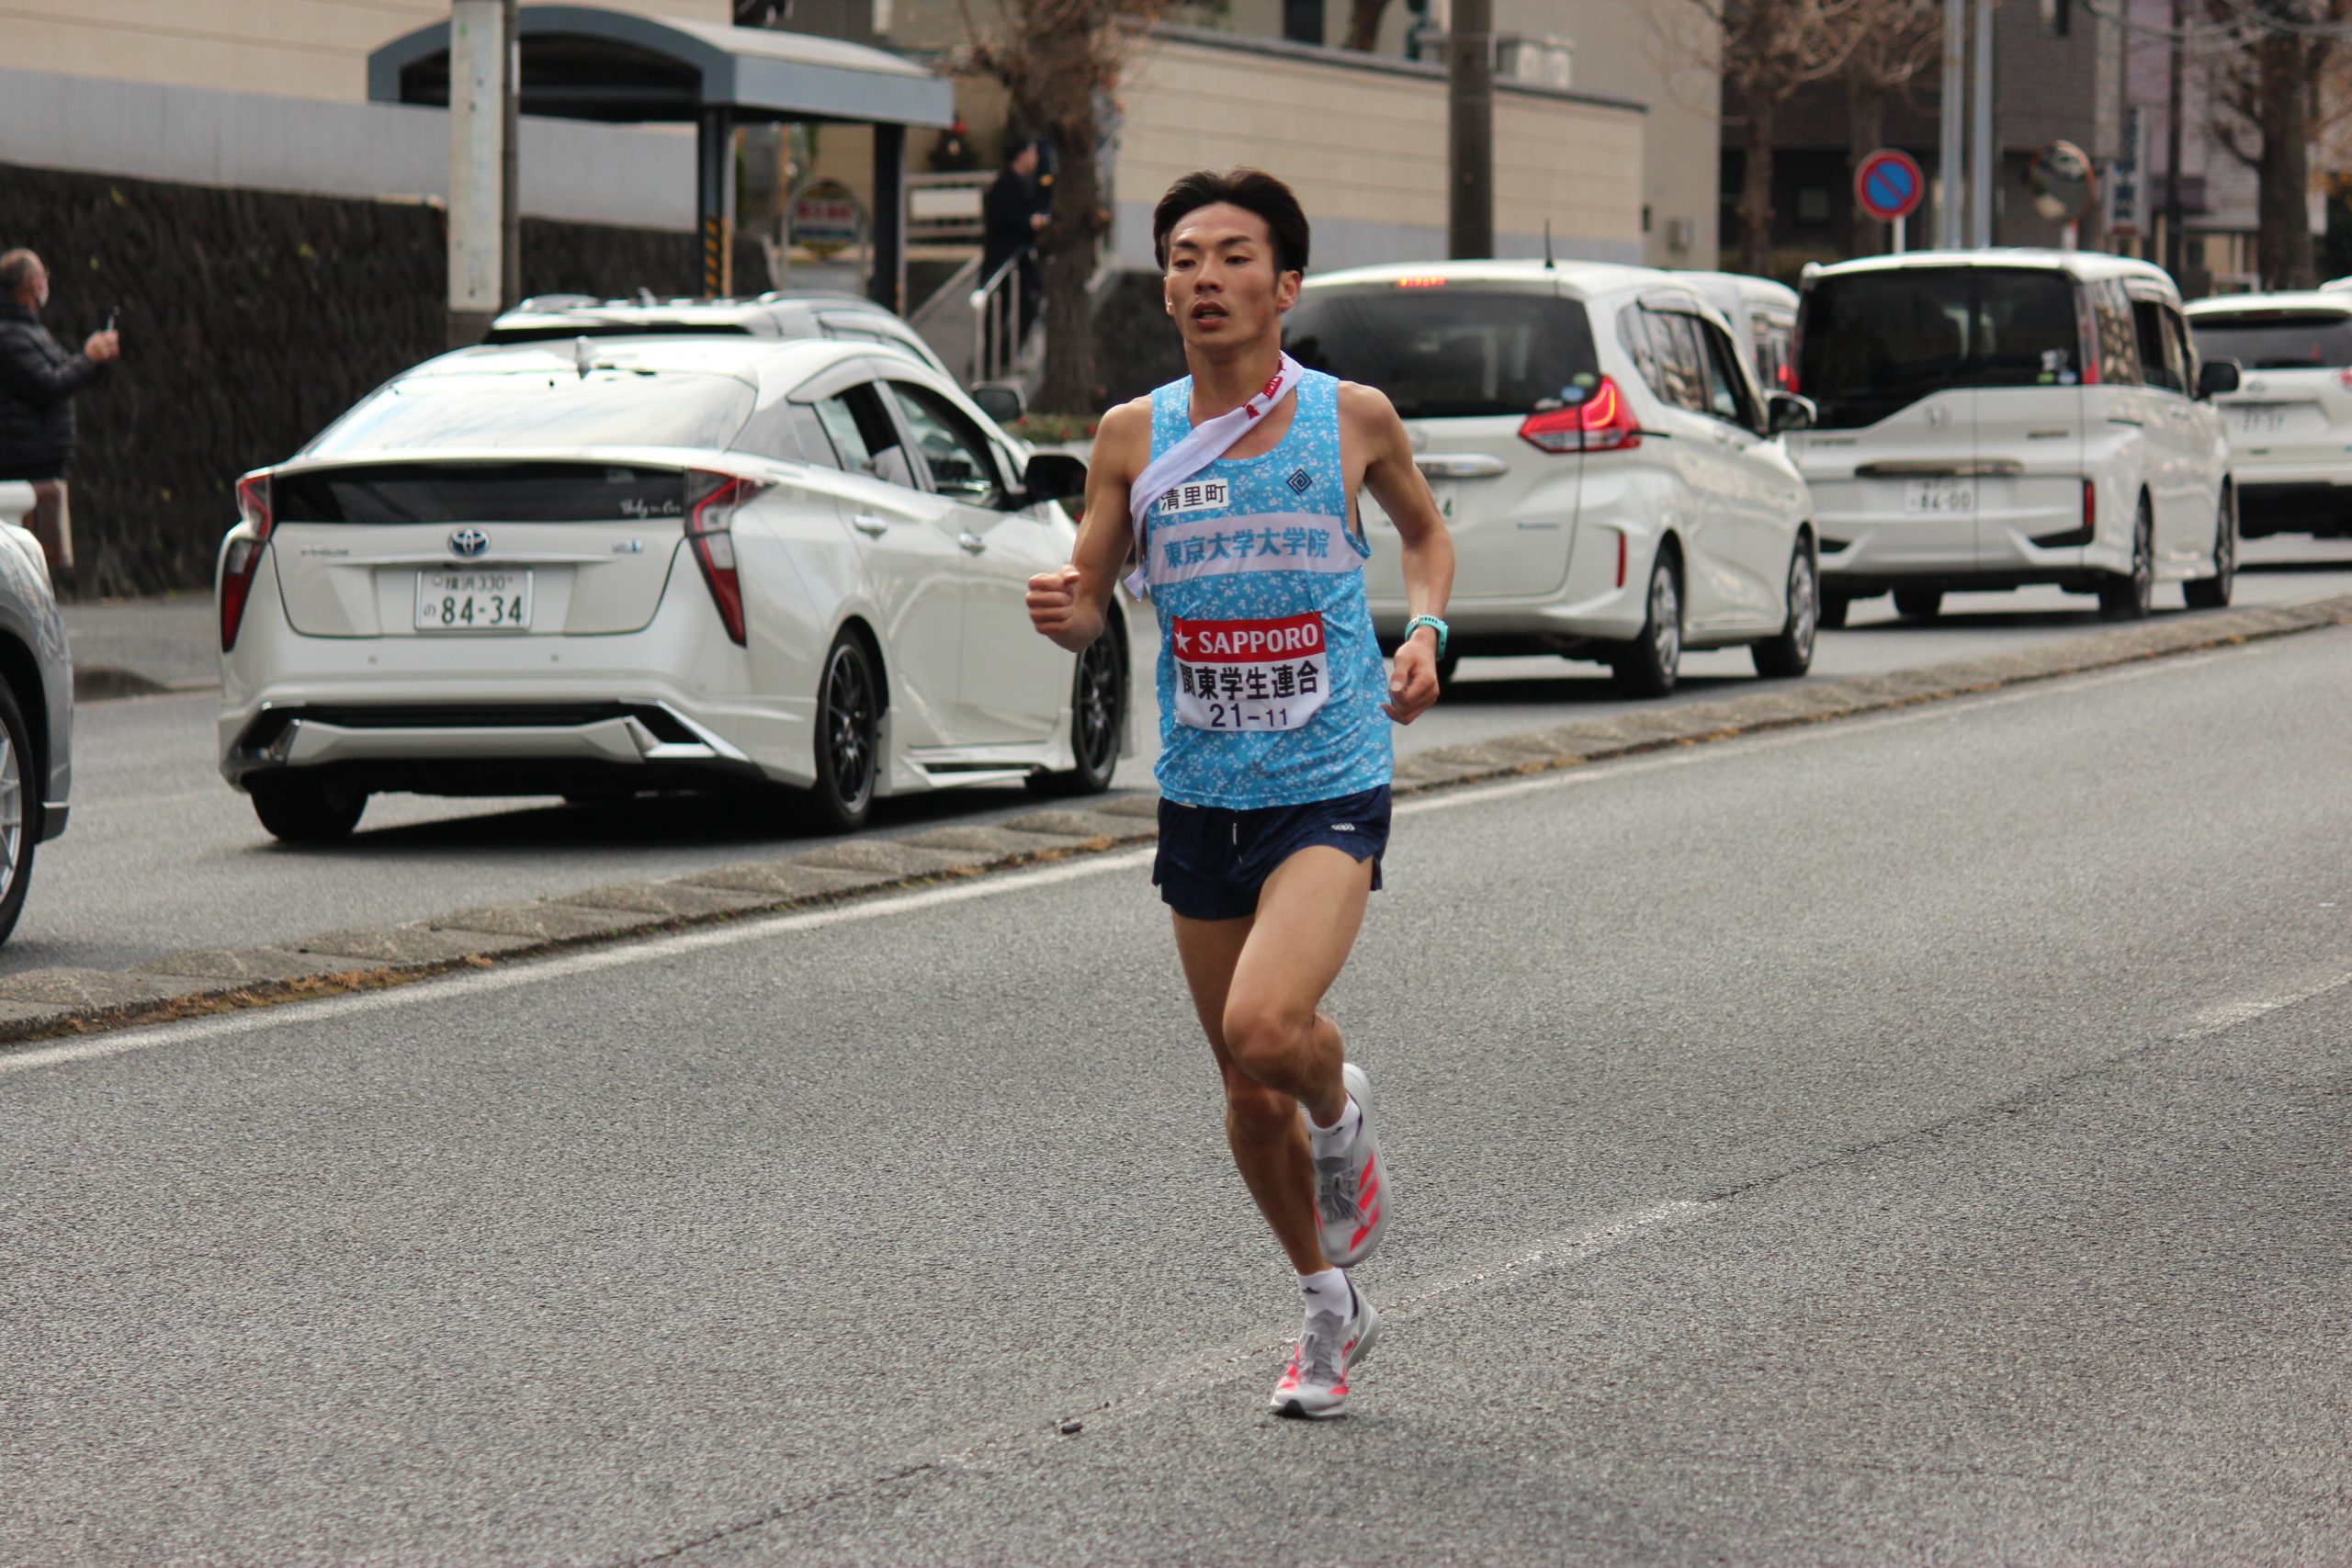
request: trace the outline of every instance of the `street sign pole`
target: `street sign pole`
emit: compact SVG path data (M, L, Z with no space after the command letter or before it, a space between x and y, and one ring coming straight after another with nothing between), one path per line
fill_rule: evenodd
M1883 148L1867 154L1856 167L1854 185L1854 201L1867 215L1890 225L1890 254L1904 254L1906 245L1905 225L1909 214L1917 209L1925 196L1925 175L1917 161L1899 149Z

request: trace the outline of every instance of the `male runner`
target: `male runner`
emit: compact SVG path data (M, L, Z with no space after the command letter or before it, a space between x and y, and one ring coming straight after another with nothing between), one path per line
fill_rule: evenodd
M1226 1086L1227 1142L1247 1185L1300 1279L1306 1321L1272 1405L1288 1416L1329 1417L1346 1404L1348 1369L1371 1348L1378 1316L1343 1272L1371 1254L1393 1209L1393 1187L1377 1152L1368 1078L1343 1056L1339 1028L1317 1010L1358 933L1390 829L1391 721L1408 724L1434 702L1453 567L1451 542L1395 410L1380 391L1302 369L1281 351L1281 315L1295 302L1308 255L1308 225L1292 191L1268 174L1241 170L1185 175L1159 202L1153 223L1167 309L1182 333L1190 377L1109 412L1101 422L1072 563L1031 580L1026 603L1037 630L1074 652L1102 635L1109 597L1133 547L1140 561L1130 582L1156 602L1162 635L1157 671L1161 723L1159 838L1154 878L1172 913L1179 958ZM1368 488L1397 526L1411 622L1390 671L1384 672L1361 572L1369 550L1355 508L1359 488Z

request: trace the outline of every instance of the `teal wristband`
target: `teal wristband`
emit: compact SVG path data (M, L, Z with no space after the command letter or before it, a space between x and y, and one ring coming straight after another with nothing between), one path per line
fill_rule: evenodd
M1426 626L1435 630L1437 637L1437 657L1442 660L1444 657L1449 636L1448 623L1433 615L1420 615L1413 617L1408 622L1403 634L1404 638L1408 640L1419 627Z

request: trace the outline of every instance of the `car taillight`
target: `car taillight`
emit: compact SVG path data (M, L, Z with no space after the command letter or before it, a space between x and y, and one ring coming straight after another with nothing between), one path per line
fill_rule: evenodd
M2083 482L2082 513L2081 523L2085 542L2088 543L2096 537L2096 519L2097 512L2095 482L2086 477Z
M729 638L740 647L747 644L744 605L731 535L734 509L768 488L763 481L707 470L692 470L687 474L688 511L684 532Z
M2347 390L2352 390L2352 367L2348 367L2338 371L2336 378L2340 386Z
M251 530L252 537L232 539L225 552L219 599L221 650L232 651L258 564L273 525L270 482L267 473L259 471L241 477L235 489L242 523Z
M1589 399L1576 406L1541 412L1528 417L1517 433L1524 440L1549 453L1633 449L1639 445L1640 432L1630 409L1612 379L1603 376Z

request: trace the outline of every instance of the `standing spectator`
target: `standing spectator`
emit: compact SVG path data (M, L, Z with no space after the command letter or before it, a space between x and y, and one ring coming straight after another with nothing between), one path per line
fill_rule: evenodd
M39 312L49 300L49 276L40 257L28 249L0 253L0 479L33 480L37 498L31 529L40 540L53 574L70 571L73 562L71 529L63 477L74 437L71 397L106 374L104 367L119 355L119 337L111 325L88 336L79 354L69 354L40 322Z
M981 271L983 281L1008 259L1018 256L1020 314L1014 350L1024 340L1038 313L1043 276L1036 251L1037 235L1049 222L1036 181L1040 155L1036 141L1023 135L1008 138L1003 168L984 197L983 210L985 235Z

